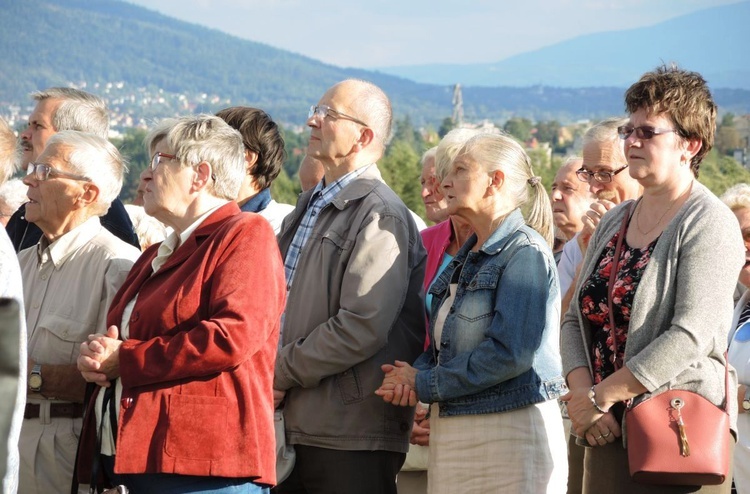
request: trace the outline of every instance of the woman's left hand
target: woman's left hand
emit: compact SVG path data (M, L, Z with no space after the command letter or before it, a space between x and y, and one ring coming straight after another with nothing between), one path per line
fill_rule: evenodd
M601 416L601 418L585 432L585 438L591 446L602 446L613 442L621 436L621 428L613 414L609 412Z
M123 341L118 339L119 331L116 326L110 326L105 334L93 334L88 336L88 341L81 344L80 350L80 354L77 360L77 365L83 376L87 381L96 383L105 387L109 387L111 380L119 377L119 348Z
M375 391L375 394L382 397L384 401L399 406L415 406L418 400L415 390L416 387L415 382L417 370L404 361L395 361L394 365L386 364L382 365L381 368L385 374L384 380L379 389Z

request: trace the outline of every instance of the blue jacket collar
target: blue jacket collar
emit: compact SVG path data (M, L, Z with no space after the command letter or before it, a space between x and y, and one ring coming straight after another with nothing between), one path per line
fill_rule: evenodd
M241 211L245 212L249 212L258 213L266 208L272 199L270 189L266 188L257 194L240 207Z

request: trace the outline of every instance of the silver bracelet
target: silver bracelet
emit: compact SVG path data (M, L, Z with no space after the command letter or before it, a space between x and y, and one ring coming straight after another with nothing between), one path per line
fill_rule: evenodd
M603 414L607 413L607 411L601 408L596 401L596 394L594 389L595 385L590 388L590 389L588 393L588 396L591 402L596 409L599 413Z

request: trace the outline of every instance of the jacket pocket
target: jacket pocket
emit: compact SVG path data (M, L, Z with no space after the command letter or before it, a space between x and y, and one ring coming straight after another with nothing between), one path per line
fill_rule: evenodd
M343 403L346 404L350 404L362 401L363 397L362 386L357 371L353 368L352 368L338 375L336 379Z
M332 230L329 230L322 235L322 242L324 246L329 245L334 246L337 250L342 251L349 250L353 242L349 240L337 232Z
M228 400L223 397L184 395L169 395L168 426L165 448L165 453L172 457L199 460L219 460L226 452Z

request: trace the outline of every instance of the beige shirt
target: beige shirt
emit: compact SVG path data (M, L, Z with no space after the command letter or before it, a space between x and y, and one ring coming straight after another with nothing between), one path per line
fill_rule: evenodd
M136 248L120 240L101 226L98 216L93 217L64 235L51 244L44 236L37 245L21 251L18 255L22 273L28 335L28 355L35 362L46 365L75 364L79 353L79 347L89 334L106 332L106 313L114 296L140 253ZM28 401L37 402L44 399L41 395L30 393Z

